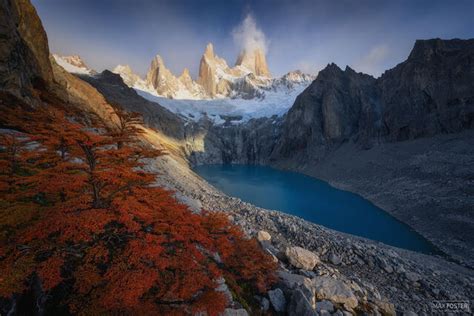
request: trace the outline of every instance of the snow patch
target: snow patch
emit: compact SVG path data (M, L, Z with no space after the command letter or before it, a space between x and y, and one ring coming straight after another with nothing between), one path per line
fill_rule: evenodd
M201 100L170 99L157 95L155 91L143 90L133 87L139 95L150 101L155 102L186 119L193 121L198 121L203 118L206 117L216 124L222 124L226 122L225 117L233 117L232 123L244 123L254 118L278 116L282 116L290 109L298 95L307 87L308 83L296 84L289 89L283 86L265 91L264 97L257 99L250 99L226 98Z
M89 75L94 75L96 72L86 66L80 57L76 55L72 56L60 56L56 54L52 54L57 64L59 65L68 72L71 73Z

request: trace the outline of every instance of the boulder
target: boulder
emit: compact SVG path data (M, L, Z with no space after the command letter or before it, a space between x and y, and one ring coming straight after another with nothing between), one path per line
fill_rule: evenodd
M291 297L291 299L288 308L288 315L314 316L318 315L305 295L302 291L298 289L298 290L294 291Z
M262 230L257 233L257 237L258 241L262 242L263 241L267 241L271 240L271 235L267 232Z
M270 307L270 303L268 299L266 298L262 298L260 302L260 306L261 308L264 312L268 311L268 310Z
M312 270L315 266L320 261L318 256L312 252L300 247L288 247L285 252L287 258L290 264L297 268L308 270Z
M324 310L332 313L334 311L334 307L333 303L327 300L322 300L324 301L316 302L316 311L319 312L323 311Z
M277 274L279 278L281 284L285 287L289 289L294 289L298 286L307 283L311 283L310 279L304 276L296 274L294 274L284 271L278 271Z
M390 273L394 272L393 271L393 267L383 258L377 258L376 260L380 268L382 268L385 272Z
M284 312L286 308L286 300L282 290L278 288L277 289L269 291L268 294L271 303L276 312Z
M330 277L322 276L313 279L312 282L313 287L318 298L326 299L331 301L335 303L343 304L347 309L352 309L358 306L358 301L356 297L348 285L343 282L339 280L334 279Z
M418 274L413 272L407 272L406 271L405 276L408 280L412 282L416 282L420 280L421 278L422 277Z
M339 265L341 263L342 259L336 254L332 252L329 255L328 259L329 261L330 262L335 265Z

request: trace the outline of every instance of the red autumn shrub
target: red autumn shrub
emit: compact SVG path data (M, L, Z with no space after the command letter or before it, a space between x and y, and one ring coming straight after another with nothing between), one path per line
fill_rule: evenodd
M77 116L71 117L63 110L51 106L41 110L27 111L20 109L6 110L1 123L22 132L3 133L0 139L0 269L0 297L8 298L28 291L34 282L39 283L43 292L75 314L189 314L204 312L214 316L226 307L225 296L216 290L218 278L227 279L237 294L243 286L256 292L265 291L274 279L275 265L254 240L247 240L240 229L229 222L225 215L211 212L193 213L184 205L176 201L171 192L153 185L156 175L143 171L144 158L156 157L160 152L141 145L137 136L141 133L140 120L137 115L117 110L120 126L114 129L103 125L85 126Z

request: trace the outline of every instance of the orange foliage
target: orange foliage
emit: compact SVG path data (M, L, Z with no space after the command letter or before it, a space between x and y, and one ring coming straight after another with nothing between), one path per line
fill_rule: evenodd
M20 109L6 110L1 123L21 131L2 135L0 139L0 229L5 232L0 235L0 296L7 297L27 291L29 281L34 274L39 278L43 291L52 293L58 285L68 282L73 287L62 300L72 313L153 314L191 314L203 311L215 316L225 308L226 300L223 294L216 291L218 278L224 277L238 294L242 285L257 292L266 290L274 280L275 265L254 239L246 239L240 229L230 223L224 214L209 212L193 213L185 206L176 201L171 192L152 185L156 175L144 171L144 158L156 157L161 152L142 146L138 141L140 117L116 108L120 123L116 128L96 123L88 128L80 117L71 117L63 110L51 106L40 110L26 112Z

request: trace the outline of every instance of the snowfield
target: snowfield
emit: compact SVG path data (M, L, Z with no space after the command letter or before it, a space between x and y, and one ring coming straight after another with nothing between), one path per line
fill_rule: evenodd
M157 103L171 111L189 120L197 121L206 116L216 124L222 124L226 122L225 117L232 117L232 123L236 124L240 123L244 123L253 118L280 116L284 115L292 106L296 98L310 83L296 85L290 89L283 88L274 90L266 91L264 97L259 99L237 99L227 98L200 100L170 99L160 96L149 90L141 90L135 87L134 88L139 95L148 100Z

